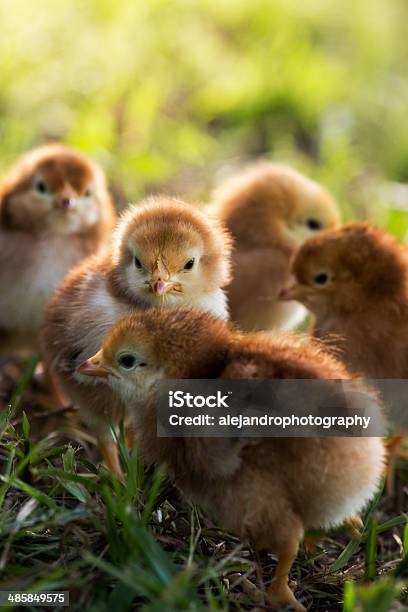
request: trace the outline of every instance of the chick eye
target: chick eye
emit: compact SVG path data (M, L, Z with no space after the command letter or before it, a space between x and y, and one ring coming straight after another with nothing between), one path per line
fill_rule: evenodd
M130 370L134 368L136 366L137 362L136 358L133 354L127 353L122 353L118 358L118 363L123 369Z
M36 191L39 193L44 194L48 192L47 186L44 180L42 179L37 179L34 186Z
M310 230L315 231L321 230L323 226L322 225L322 224L318 219L314 218L308 218L306 221L306 225Z
M91 197L92 193L92 192L91 188L88 187L84 193L84 196L87 197Z
M142 269L142 265L140 261L136 256L134 260L134 261L136 268L140 270Z
M313 279L315 284L320 285L324 285L328 283L329 279L329 275L326 273L319 273Z
M184 270L191 270L193 268L195 261L195 259L193 258L189 260L188 260L184 266Z

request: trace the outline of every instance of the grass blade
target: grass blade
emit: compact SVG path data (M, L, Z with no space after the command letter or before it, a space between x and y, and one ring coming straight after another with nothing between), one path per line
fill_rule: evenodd
M365 576L367 580L374 580L376 573L376 562L377 540L377 525L375 520L371 517L369 524L365 552Z

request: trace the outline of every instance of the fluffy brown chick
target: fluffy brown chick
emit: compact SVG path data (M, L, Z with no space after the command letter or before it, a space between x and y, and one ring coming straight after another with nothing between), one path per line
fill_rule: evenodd
M299 250L293 264L295 283L282 292L282 299L299 300L315 315L315 336L325 339L338 349L341 357L352 371L370 378L408 378L408 250L387 233L365 223L351 223L336 230L324 232L306 242Z
M139 206L133 206L124 214L117 227L110 250L106 255L91 258L69 274L47 306L44 329L44 347L52 367L57 373L64 392L73 400L96 435L102 454L109 468L121 476L121 471L116 446L111 435L109 422L116 426L125 415L124 405L103 384L90 384L90 379L75 373L78 365L96 352L109 328L122 317L132 312L152 306L171 307L181 304L189 304L222 318L228 318L226 298L222 288L229 280L230 237L218 221L212 221L192 206L169 197L151 199Z
M326 528L340 524L350 515L360 511L376 490L382 473L384 451L380 438L261 438L236 442L232 439L208 438L157 438L157 418L155 384L163 378L275 378L348 379L349 375L343 366L317 346L281 337L274 340L254 335L247 336L231 331L225 322L210 316L184 307L168 311L146 310L120 321L110 332L98 353L79 368L82 374L106 381L111 388L121 396L134 416L141 449L147 462L166 465L184 492L216 516L223 527L251 540L256 547L271 550L279 559L274 578L269 588L269 602L274 607L290 604L297 610L304 610L288 586L288 575L306 529Z
M363 223L351 223L337 230L324 232L303 244L292 265L296 283L282 292L282 299L297 299L315 315L314 335L335 349L350 370L371 379L407 379L408 372L408 250L393 237L382 230ZM408 456L399 448L404 436L398 434L388 440L389 458L387 473L387 491L391 496L394 491L394 465L397 455Z
M10 170L0 184L0 306L0 343L2 352L23 348L38 349L38 338L43 316L44 306L66 273L88 255L97 251L108 237L113 227L114 211L101 168L77 152L62 145L47 145L36 149L22 156Z
M294 302L284 303L278 301L279 292L288 282L291 256L303 241L323 229L334 227L339 223L339 213L336 203L330 194L318 184L286 165L264 162L260 162L223 186L215 196L214 209L230 231L234 240L233 267L233 277L228 289L228 295L231 318L244 330L290 329L304 318L305 310Z

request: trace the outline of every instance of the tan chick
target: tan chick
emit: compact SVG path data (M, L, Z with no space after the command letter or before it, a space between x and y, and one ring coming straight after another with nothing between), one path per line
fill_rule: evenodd
M300 244L309 237L326 228L335 227L339 222L339 213L336 203L329 193L319 185L288 166L267 162L260 162L226 184L216 194L213 208L232 234L234 242L233 265L233 277L228 289L228 295L231 319L243 329L248 331L278 329L291 329L305 317L305 309L295 302L283 303L278 301L279 292L288 282L291 257Z
M282 293L281 298L301 301L315 316L314 336L327 340L338 349L349 369L368 378L408 378L408 250L389 234L365 223L350 223L337 230L324 232L303 244L293 263L294 284L287 287Z
M282 292L282 299L298 300L315 315L314 335L336 349L350 370L371 379L408 379L408 250L389 234L365 223L351 223L337 230L324 232L304 244L294 260L293 269L295 283ZM392 492L392 481L388 480L388 489Z
M20 158L10 170L0 184L0 350L4 352L22 349L39 350L39 333L43 318L44 306L68 271L87 256L97 251L108 238L114 223L114 211L101 168L77 152L62 145L47 145L33 150Z
M228 317L226 297L222 288L229 280L231 240L218 221L212 221L192 206L172 198L162 197L151 199L139 206L131 206L119 222L110 251L106 255L91 258L69 274L47 306L44 329L44 346L48 359L58 376L63 389L78 407L97 439L99 447L109 469L121 477L121 468L116 447L110 431L110 422L115 426L125 417L124 405L105 386L75 373L77 366L96 352L109 328L126 314L151 306L172 307L182 304L189 304L224 319Z
M98 353L79 368L82 375L105 381L127 404L134 417L142 451L147 463L164 464L174 476L178 485L190 497L216 516L223 527L251 540L255 547L269 550L278 556L278 565L268 591L268 601L274 608L290 604L297 610L304 610L288 586L288 576L306 529L332 528L363 508L378 487L383 467L383 447L380 438L327 437L323 438L260 438L240 441L224 438L183 438L157 437L157 417L155 384L162 379L227 378L348 379L349 375L343 366L319 347L282 337L276 340L254 335L247 336L230 331L226 323L206 313L201 313L184 307L166 311L146 310L120 321L108 335Z

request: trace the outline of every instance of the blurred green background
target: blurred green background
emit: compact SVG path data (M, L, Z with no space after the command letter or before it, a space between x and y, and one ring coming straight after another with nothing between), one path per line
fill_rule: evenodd
M408 230L408 143L408 35L408 3L403 0L268 0L41 0L0 0L0 170L4 170L17 154L46 140L61 139L103 163L120 204L136 200L147 193L165 190L197 199L208 199L212 188L226 175L239 169L242 163L259 156L286 161L325 183L341 202L346 217L372 218L403 238Z

